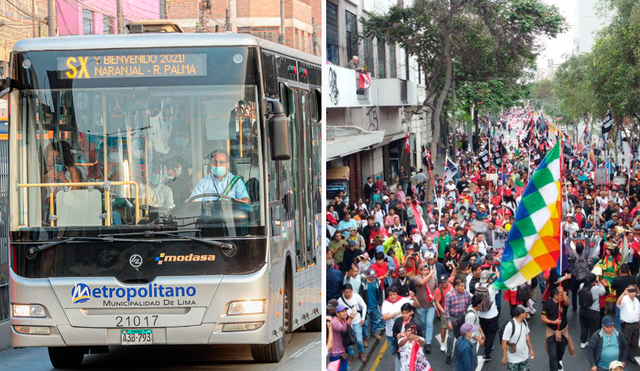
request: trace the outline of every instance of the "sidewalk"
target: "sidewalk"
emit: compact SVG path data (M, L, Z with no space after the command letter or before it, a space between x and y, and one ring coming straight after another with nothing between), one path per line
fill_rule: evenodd
M1 323L0 324L0 352L10 347L11 347L10 321L5 321Z
M367 365L371 365L375 360L370 359L378 354L377 350L386 341L386 337L383 336L381 340L378 340L371 336L369 338L369 346L365 350L366 362L362 363L357 355L355 356L353 360L349 366L349 371L363 371L366 369Z

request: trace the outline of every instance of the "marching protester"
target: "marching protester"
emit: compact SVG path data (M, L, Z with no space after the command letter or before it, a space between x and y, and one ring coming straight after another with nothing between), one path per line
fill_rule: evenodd
M412 169L396 177L369 174L359 194L352 195L350 205L338 197L332 198L326 215L329 244L327 252L327 298L340 299L344 287L351 286L354 297L358 293L367 309L352 326L357 334L362 319L362 340L352 346L358 352L371 345L372 338L386 342L398 369L404 369L407 349L398 344L404 337L411 348L421 347L420 357L444 357L447 364L453 364L459 339L466 339L486 364L493 360L496 337L501 349L505 330L500 317L511 316L525 339L530 337L528 319L541 309L541 321L546 333L537 344L544 345L550 371L561 370L567 348L572 356L575 351L566 316L575 316L580 328L570 329L580 334L580 351L590 352L591 340L606 329L597 328L604 318L611 317L615 323L622 322L616 333L625 339L627 359L618 360L633 364L640 333L635 319L635 294L626 289L634 286L640 263L640 176L629 177L628 169L610 165L613 177L604 183L596 183L594 163L587 153L567 149L559 156L559 141L545 140L546 121L524 110L515 109L505 114L505 121L524 121L523 125L511 125L520 138L507 145L502 133L487 131L484 137L476 138L475 152L458 147L455 162L438 175L431 162L424 162L425 172ZM510 370L527 370L533 350L527 340L520 340L524 345L512 353L498 355ZM412 305L411 321L416 327L416 333L393 334L393 324L402 318L402 305ZM535 250L536 262L545 261L546 267L538 271L520 265L514 267L514 261ZM466 318L478 330L461 337L460 328ZM589 366L607 369L611 358L606 354ZM556 171L552 177L536 175L539 165L548 166L541 171ZM553 159L564 164L561 177L559 167L548 167ZM535 217L558 215L557 219L532 221ZM557 186L563 191L559 194L545 193ZM482 131L492 126L483 117ZM443 354L431 351L438 343ZM461 138L463 133L453 133L451 138Z
M631 363L636 365L638 364L635 358L636 351L638 347L640 332L640 302L637 296L637 286L628 286L617 300L616 304L620 309L620 316L622 333L626 341L628 358Z
M614 328L614 323L611 317L605 316L602 320L601 329L593 334L590 339L589 344L587 348L591 371L601 371L608 370L613 362L620 361L624 362L627 358L627 353L628 345L625 338L619 331Z
M505 326L500 341L503 355L501 364L507 366L508 371L530 371L529 360L534 358L534 353L530 337L530 330L526 320L529 310L522 305L518 305L514 311L514 317Z

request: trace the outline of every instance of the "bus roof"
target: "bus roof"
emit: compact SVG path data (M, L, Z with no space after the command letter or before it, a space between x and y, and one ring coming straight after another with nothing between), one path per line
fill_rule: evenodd
M34 38L21 40L16 43L13 52L44 51L87 50L108 49L135 49L158 48L171 46L186 47L229 46L259 46L264 49L277 53L287 55L311 63L320 65L321 58L298 50L249 35L226 32L224 33L162 33L140 34L72 36Z

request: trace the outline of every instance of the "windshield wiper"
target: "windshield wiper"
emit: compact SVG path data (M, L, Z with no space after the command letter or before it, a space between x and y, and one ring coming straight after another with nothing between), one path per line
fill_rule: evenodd
M219 247L227 257L231 257L235 255L237 251L237 247L233 244L224 242L189 236L181 234L187 232L200 232L200 229L191 229L193 230L173 231L146 231L126 233L105 235L99 235L99 237L109 237L113 238L113 236L131 236L142 235L146 238L152 238L156 236L166 236L176 238L181 238L203 243L212 246Z
M62 238L57 241L52 242L37 246L30 247L26 253L27 258L32 259L40 252L44 251L71 241L90 241L113 242L135 242L140 241L135 239L123 239L115 238L112 236L100 236L98 237L72 237Z

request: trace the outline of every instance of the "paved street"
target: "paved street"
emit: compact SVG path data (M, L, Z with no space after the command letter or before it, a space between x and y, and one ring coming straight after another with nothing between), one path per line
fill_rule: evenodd
M540 312L542 305L538 304L536 307L537 312L529 322L531 332L531 338L534 348L535 358L530 363L532 371L549 370L548 358L544 348L544 326L540 320ZM580 329L578 315L569 313L568 318L570 333L577 348L575 353L575 357L570 357L567 350L563 359L564 370L569 371L578 371L589 370L588 356L586 350L580 349L579 337ZM383 370L393 370L394 361L389 352L388 347L384 346L384 353L380 352L382 347L377 348L372 358L367 364L365 369L370 371ZM444 353L439 351L440 343L435 338L432 347L432 352L427 357L434 371L447 370L452 370L455 364L447 365L445 362L446 358ZM494 348L492 355L493 359L490 363L483 365L480 356L477 370L493 371L494 370L506 370L506 366L500 364L502 355L502 351ZM509 318L509 306L503 302L503 306L501 312L500 323L501 327ZM640 367L630 365L628 362L626 370L640 370ZM436 321L435 328L439 329L440 323ZM482 355L482 346L479 351Z
M135 347L121 347L111 348L109 354L86 355L81 369L98 370L192 370L238 371L243 370L259 371L310 370L321 370L321 347L318 338L319 332L301 332L292 334L291 341L287 344L284 358L280 364L257 364L253 362L249 346L241 345L191 346ZM27 348L23 349L10 349L0 353L0 370L48 371L53 369L49 360L46 348Z

